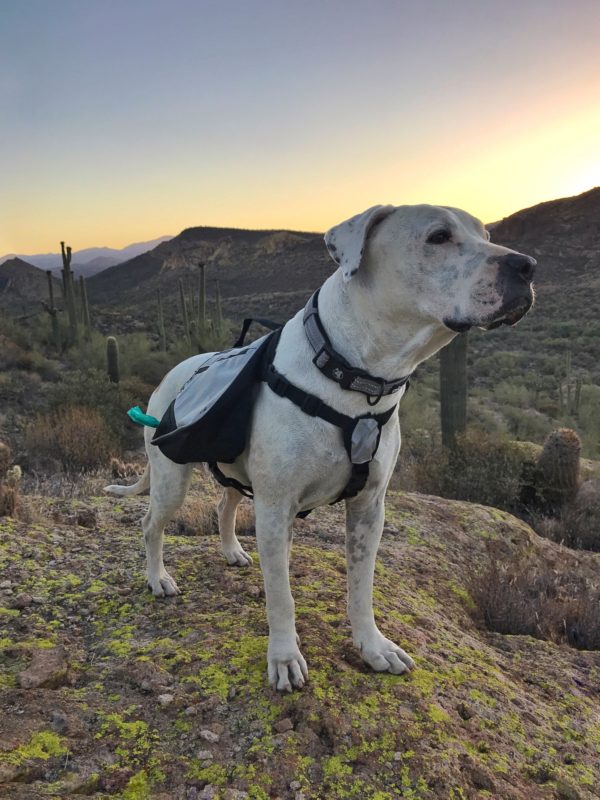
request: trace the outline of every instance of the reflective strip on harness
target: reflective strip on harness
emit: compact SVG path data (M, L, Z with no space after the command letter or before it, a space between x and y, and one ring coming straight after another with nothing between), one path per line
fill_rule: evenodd
M318 311L318 300L319 290L317 290L309 300L304 310L303 321L306 336L315 354L313 362L324 375L338 384L345 389L359 392L366 395L370 405L376 405L383 396L396 393L404 386L409 384L409 375L390 381L371 375L363 370L352 366L333 348L321 321Z

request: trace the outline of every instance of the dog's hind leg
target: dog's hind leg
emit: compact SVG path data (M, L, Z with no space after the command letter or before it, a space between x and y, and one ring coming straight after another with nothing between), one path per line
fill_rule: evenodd
M293 511L288 514L277 505L262 503L255 498L256 528L257 543L264 580L269 630L269 642L267 655L269 684L281 691L291 691L293 686L300 688L304 685L308 675L306 662L299 648L295 625L295 607L290 587L288 566L289 558L289 542L293 517Z
M156 452L152 454L152 480L150 492L150 506L142 522L147 559L147 583L156 597L177 595L179 591L176 582L165 569L163 561L163 535L164 527L183 503L192 477L193 464L178 465L172 462L160 453Z
M218 520L222 551L229 565L248 566L252 563L252 557L244 551L235 533L235 525L237 509L243 495L232 487L226 487L218 507Z
M373 581L376 557L384 526L384 492L374 494L366 492L346 502L346 519L347 525L346 540L348 587L348 613L351 623L353 640L360 652L363 659L376 671L386 671L396 674L400 674L414 668L414 662L408 654L393 642L385 637L376 626L373 609Z

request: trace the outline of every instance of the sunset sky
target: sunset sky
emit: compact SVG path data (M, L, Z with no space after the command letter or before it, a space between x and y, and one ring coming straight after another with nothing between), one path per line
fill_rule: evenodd
M600 183L600 0L411 0L0 0L0 254L57 251L62 238L76 249L98 245L118 247L199 225L322 230L373 204L429 202L464 207L488 223L536 202L579 193Z

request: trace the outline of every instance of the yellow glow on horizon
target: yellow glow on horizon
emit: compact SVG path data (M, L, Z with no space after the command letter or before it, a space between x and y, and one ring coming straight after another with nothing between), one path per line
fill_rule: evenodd
M93 246L119 247L167 234L177 235L183 228L197 226L280 228L319 232L376 203L431 203L461 207L488 223L540 202L575 195L600 185L600 107L589 105L590 86L578 96L565 99L562 115L556 97L539 107L536 123L521 129L519 108L494 116L492 110L479 128L429 137L411 150L401 138L401 120L375 143L350 131L337 150L319 160L318 143L305 151L275 156L238 154L237 160L206 164L201 153L194 154L195 164L185 159L163 164L139 177L124 173L121 187L90 170L62 192L50 165L35 194L23 188L1 212L0 253L58 252L61 238L77 250Z

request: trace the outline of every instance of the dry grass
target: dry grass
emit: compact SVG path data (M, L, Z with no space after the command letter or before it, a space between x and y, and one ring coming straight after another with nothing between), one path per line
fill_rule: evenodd
M213 536L218 532L217 501L214 495L208 495L203 493L189 492L184 504L169 527L169 531L178 535L201 536ZM236 521L236 534L241 535L253 535L255 531L255 519L252 501L244 498L238 507Z
M557 517L551 517L543 516L533 520L533 526L538 533L543 536L572 549L580 549L600 552L600 480L590 480L581 485L574 500L566 505Z
M169 532L185 536L203 536L214 535L218 528L216 506L213 499L204 495L189 492L183 506L169 526Z
M139 475L143 470L138 463L125 462L115 457L111 459L110 466L111 475L115 479L123 480L133 478L138 479Z
M531 636L560 643L566 643L579 649L600 650L600 592L572 574L561 574L542 564L519 564L506 567L493 560L485 571L474 576L468 588L486 627L490 630L503 634Z
M12 455L10 447L3 442L0 442L0 517L6 516L15 517L20 504L19 489L22 475L21 468L17 465L12 466Z
M14 517L16 511L18 497L16 487L10 486L0 483L0 517L7 516Z
M26 433L26 449L29 455L30 467L42 468L54 465L67 472L88 471L107 464L116 449L116 443L100 414L95 409L76 406L66 408L54 414L41 414L30 425Z

